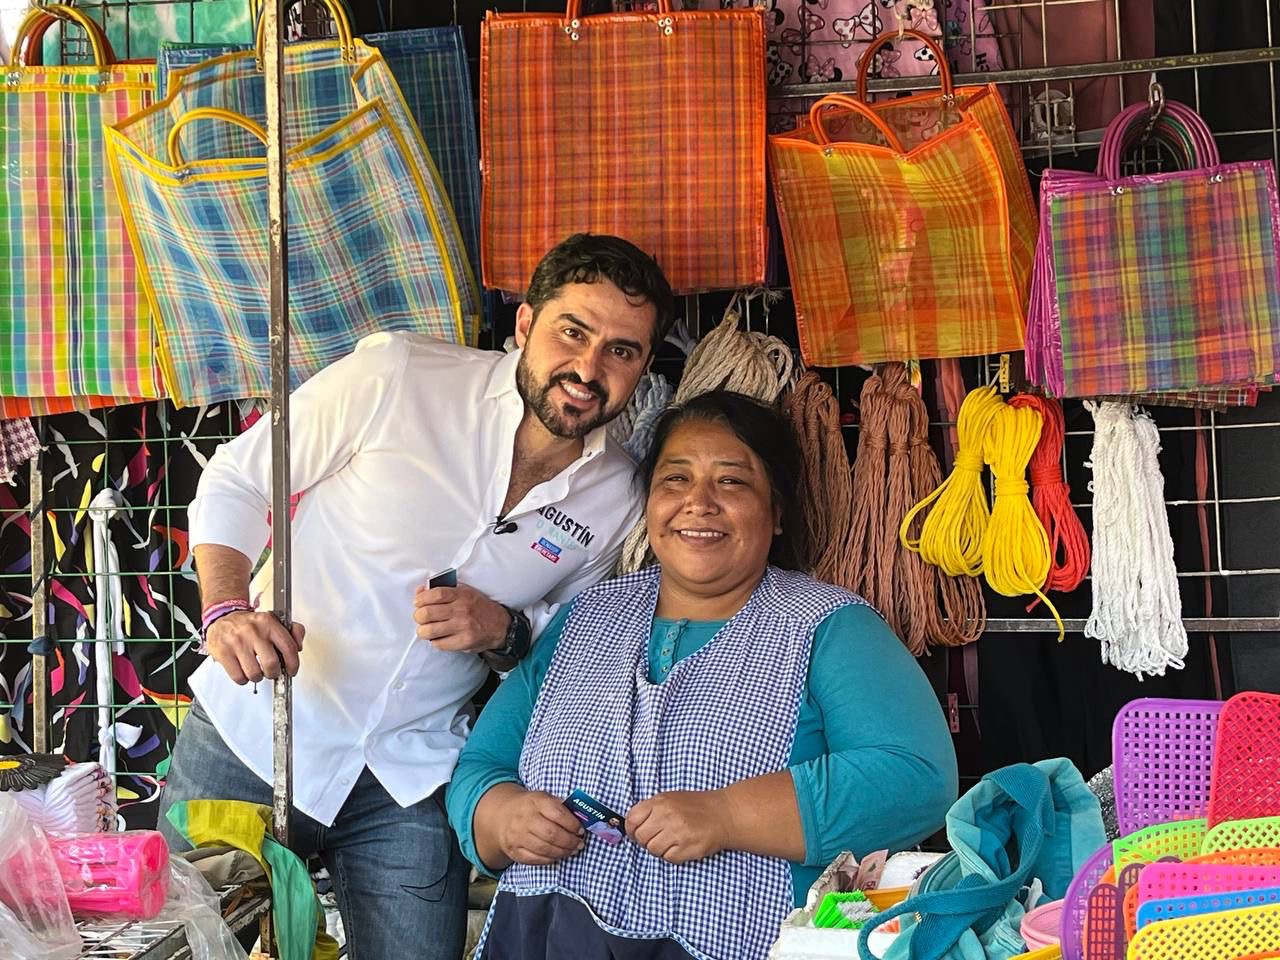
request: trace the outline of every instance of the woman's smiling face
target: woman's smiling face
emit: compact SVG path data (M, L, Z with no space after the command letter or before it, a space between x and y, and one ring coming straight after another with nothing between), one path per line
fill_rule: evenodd
M764 574L775 534L779 532L779 511L764 462L727 425L710 420L690 419L673 428L659 453L648 493L646 516L651 547L662 566L664 579L669 578L687 592L704 597L731 593L749 583L753 586Z

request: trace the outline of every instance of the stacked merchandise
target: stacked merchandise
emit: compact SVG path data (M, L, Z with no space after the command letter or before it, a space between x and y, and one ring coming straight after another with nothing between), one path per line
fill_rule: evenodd
M1013 958L1044 960L1183 960L1200 957L1234 960L1276 955L1280 942L1280 696L1249 692L1225 701L1136 699L1120 711L1113 724L1115 805L1122 836L1107 843L1098 800L1066 760L1014 765L989 775L948 813L948 834L956 850L923 874L903 902L869 919L859 938L859 956L869 960L871 938L899 924L899 936L877 956L890 960L911 956Z
M65 766L54 779L28 789L14 792L14 798L33 822L48 833L81 833L104 832L115 828L116 804L113 784L105 769L99 763L77 763Z
M1139 700L1131 703L1115 718L1114 735L1116 807L1122 836L1097 850L1075 877L1062 904L1060 943L1065 960L1166 960L1195 957L1237 958L1266 955L1280 946L1280 760L1276 751L1280 734L1280 696L1248 692L1225 701Z

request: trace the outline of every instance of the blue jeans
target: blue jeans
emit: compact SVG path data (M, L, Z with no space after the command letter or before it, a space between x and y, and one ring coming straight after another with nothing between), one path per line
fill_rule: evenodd
M408 808L401 808L366 767L331 826L325 826L295 809L290 824L291 849L305 860L317 854L330 872L352 960L396 960L411 955L417 960L460 960L465 944L469 866L460 851L443 806L444 789ZM198 702L190 710L175 745L170 771L159 799L159 828L175 851L191 848L170 826L164 813L176 802L195 799L231 799L271 805L273 788L245 766L225 744Z

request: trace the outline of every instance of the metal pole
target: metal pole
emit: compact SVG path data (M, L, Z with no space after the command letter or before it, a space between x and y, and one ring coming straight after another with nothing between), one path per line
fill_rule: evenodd
M48 678L47 599L46 559L44 547L45 517L43 468L43 450L30 461L29 476L32 604L31 608L32 650L33 742L32 749L38 753L49 753L50 727L49 721Z
M291 621L289 430L289 332L287 278L287 216L284 81L282 45L286 6L285 0L269 0L265 7L263 62L266 96L269 249L270 257L270 400L272 467L272 522L273 612L288 630ZM286 674L273 684L273 834L282 845L289 842L289 816L292 806L291 680Z

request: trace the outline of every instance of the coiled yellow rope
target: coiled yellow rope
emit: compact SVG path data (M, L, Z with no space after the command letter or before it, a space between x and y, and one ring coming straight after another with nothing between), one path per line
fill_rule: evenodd
M988 584L998 593L1008 596L1036 595L1046 604L1059 628L1059 640L1063 635L1062 619L1042 591L1052 562L1048 538L1028 499L1027 466L1039 440L1043 421L1033 410L1007 406L994 384L971 391L960 407L957 426L959 444L952 472L934 492L918 503L905 516L898 531L902 545L951 576L985 574ZM981 477L984 464L990 464L995 481L995 503L989 511ZM928 510L917 540L909 537L913 521L923 510Z
M981 478L983 468L984 440L994 415L1006 404L997 394L995 384L972 391L963 401L957 419L958 447L952 472L936 490L909 510L900 525L899 538L905 548L921 555L925 562L938 567L949 576L979 576L983 569L983 541L990 517ZM917 514L933 505L924 520L918 541L910 537L911 526Z
M1064 634L1061 618L1053 605L1041 590L1048 578L1052 557L1046 532L1031 504L1026 476L1027 467L1039 441L1043 423L1042 417L1033 409L1009 406L1002 401L985 437L984 459L991 467L994 480L995 497L982 548L985 578L992 589L1005 596L1035 595L1045 604L1058 624L1060 641Z

